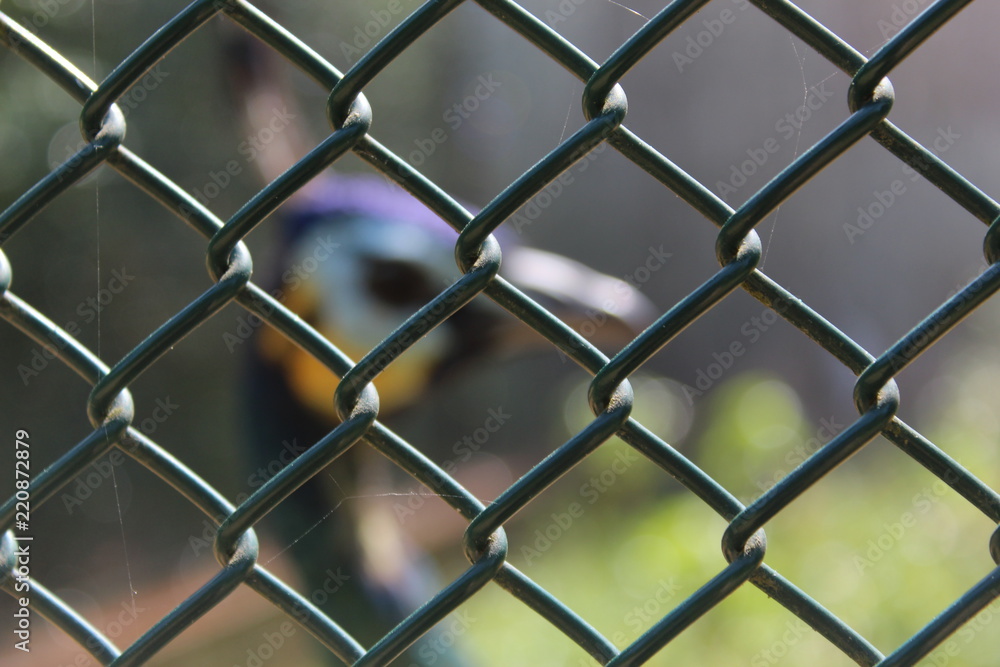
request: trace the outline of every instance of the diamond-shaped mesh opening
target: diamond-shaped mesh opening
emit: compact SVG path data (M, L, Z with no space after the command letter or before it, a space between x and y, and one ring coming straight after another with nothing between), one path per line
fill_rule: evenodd
M14 491L0 510L0 584L8 593L3 664L48 664L86 653L43 654L41 637L57 633L105 664L335 660L349 664L778 664L992 664L1000 539L991 379L996 369L992 294L998 287L991 156L972 137L993 136L979 75L959 76L939 56L983 47L988 5L946 1L844 9L769 2L677 2L664 6L588 2L393 2L335 7L283 8L199 1L189 6L122 7L14 3L0 15L5 70L0 230L0 316L11 323L4 428L10 437ZM374 172L406 188L440 217L446 274L362 346L340 337L305 291L271 292L301 257L279 245L305 195L336 172ZM279 100L307 107L298 149L267 169L239 150L248 132L280 134L266 115L246 125L225 86L231 71L219 38L249 41L282 72ZM606 272L651 302L628 333L598 340L614 302L580 302L576 318L538 282L518 291L513 257L530 241ZM124 265L146 283L109 304L91 333L67 325ZM447 338L489 298L509 311L496 318L525 348L505 357L480 330ZM392 378L432 351L436 341L476 362L407 386ZM342 251L407 277L403 261L383 258L405 232L379 238L375 228ZM26 387L19 369L46 340L60 349L44 379ZM378 275L352 317L401 299ZM97 601L73 561L106 564ZM920 99L943 78L948 103L922 113ZM70 513L64 497L92 479L99 490ZM76 103L88 138L81 145L64 113ZM144 590L164 567L174 573L168 593ZM233 416L253 389L261 391L251 415ZM259 376L236 370L256 353ZM267 443L262 460L249 452L254 437ZM855 235L859 207L873 222ZM382 407L364 386L375 376Z

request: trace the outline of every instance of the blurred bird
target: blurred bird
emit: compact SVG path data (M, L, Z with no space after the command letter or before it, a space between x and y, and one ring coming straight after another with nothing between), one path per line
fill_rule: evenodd
M453 254L457 233L405 190L378 176L337 174L316 178L277 211L278 240L269 288L280 291L280 300L353 359L359 360L397 327L460 276ZM372 497L392 487L391 466L360 442L277 507L267 520L301 571L311 599L367 648L441 588L431 557L408 541L389 504ZM332 372L276 331L264 326L253 342L247 365L249 469L270 476L328 433L338 424L332 396L339 380ZM375 381L380 403L379 420L386 419L462 372L475 372L502 358L547 346L547 342L481 294L391 363ZM654 319L653 304L626 282L597 272L565 257L528 247L500 233L503 258L500 274L578 331L584 322L601 322L590 342L613 341L621 345ZM276 104L289 104L289 97L275 92L275 77L254 43L241 39L232 51L235 80L250 129L261 125ZM255 160L269 182L301 155L304 142L294 126L287 128ZM466 665L458 649L426 656L411 648L396 664Z
M304 192L282 210L281 234L272 289L280 289L285 304L356 361L459 276L453 254L456 232L409 194L377 177L337 175ZM439 589L430 559L408 542L388 504L364 501L391 486L378 456L359 443L275 510L280 537L300 566L311 590L322 590L326 579L336 578L338 589L326 611L365 645L370 645ZM274 461L284 461L326 435L338 422L332 397L338 381L333 373L282 335L265 326L257 337L249 364L251 438L254 448L253 469L274 470ZM546 344L543 338L480 295L393 362L374 382L380 398L380 418L384 420L458 374ZM605 321L593 338L624 342L652 320L652 304L625 282L594 271L570 259L502 239L502 275L569 324L578 328L584 322ZM448 664L446 658L438 655L436 664Z

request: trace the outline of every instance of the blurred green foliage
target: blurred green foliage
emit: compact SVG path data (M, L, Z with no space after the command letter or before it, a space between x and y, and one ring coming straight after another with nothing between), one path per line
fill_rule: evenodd
M994 526L955 492L880 438L816 485L766 526L768 549L765 561L888 654L994 567L986 545ZM576 488L607 469L626 444L612 441L570 474L575 482L563 485L510 534L512 562L562 600L622 649L726 566L719 543L726 523L692 494L662 482L668 476L643 459L591 507ZM683 443L682 450L694 453L699 465L747 503L827 441L848 418L807 416L795 391L777 376L753 372L733 376L708 395L698 420L708 426ZM745 585L663 649L649 665L808 665L835 667L855 664L805 624L751 585ZM955 359L950 370L967 381L939 384L937 393L922 400L935 407L922 420L928 435L971 470L996 483L1000 424L979 395L994 371L980 362L970 369L973 355ZM573 667L598 664L496 586L466 605L478 621L470 635L481 665L537 664L537 655L546 655L545 665ZM994 602L919 664L925 666L992 667L1000 649L1000 603ZM552 529L573 501L583 504L586 511L563 530ZM659 406L664 415L684 414L680 390ZM548 551L523 558L524 545L535 546L542 534Z

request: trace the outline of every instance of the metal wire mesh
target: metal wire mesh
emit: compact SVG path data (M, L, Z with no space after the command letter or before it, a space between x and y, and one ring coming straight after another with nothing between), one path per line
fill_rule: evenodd
M894 377L1000 288L999 205L938 157L887 120L895 97L887 76L969 2L940 0L929 6L868 59L789 1L755 0L754 5L850 77L850 115L735 210L626 127L626 96L618 82L647 54L706 4L706 0L671 2L600 65L512 0L479 0L479 5L586 84L583 105L587 121L474 215L370 134L371 111L363 94L365 86L461 3L457 0L425 2L343 74L247 1L198 0L174 17L97 84L22 26L0 13L2 44L57 83L82 105L80 121L88 143L0 214L0 241L6 241L52 201L97 168L106 164L207 239L207 261L214 284L111 366L9 289L13 270L0 252L1 316L28 337L55 350L59 360L94 386L87 407L94 430L24 488L34 509L51 500L87 466L116 448L154 473L218 524L214 547L221 569L193 595L129 646L119 647L38 581L29 578L32 608L81 644L101 664L140 665L241 586L255 590L348 664L385 665L490 582L499 585L605 665L642 664L744 583L759 587L859 665L913 665L1000 595L1000 569L993 570L889 655L883 655L864 637L765 563L765 525L820 479L881 434L995 522L1000 522L1000 496L896 415L899 401ZM870 136L988 226L983 243L988 267L972 283L942 303L888 350L874 356L759 269L762 247L754 228L776 207L859 140ZM633 395L627 379L685 328L740 287L773 310L858 376L853 396L860 417L747 506L678 451L630 417ZM582 336L506 282L499 267L503 248L490 234L574 164L606 144L642 168L717 227L718 272L660 316L656 323L609 359ZM539 494L615 434L729 522L721 541L727 565L629 645L617 646L509 562L504 525ZM594 376L588 394L594 420L486 506L422 453L380 423L371 380L406 352L420 334L439 325L480 293L487 295ZM456 248L463 274L356 363L251 280L251 257L242 240L307 181L351 151L424 202L458 232ZM365 647L259 563L254 525L316 471L359 442L372 447L445 500L469 523L463 540L470 567L373 646ZM126 123L121 105L164 56L218 14L234 22L330 91L326 112L334 130L322 143L225 221L122 144ZM178 342L234 301L316 357L342 378L334 399L344 422L237 507L136 427L129 386ZM18 557L26 545L16 523L22 494L7 499L0 513L2 585L15 599L23 595ZM1000 530L987 540L993 561L1000 563Z

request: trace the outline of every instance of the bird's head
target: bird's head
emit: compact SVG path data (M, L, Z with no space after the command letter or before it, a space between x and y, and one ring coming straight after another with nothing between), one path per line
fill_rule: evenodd
M286 305L306 320L356 362L409 317L461 276L454 260L455 231L408 193L376 177L342 175L306 190L290 206L284 220L281 261L275 282ZM654 310L648 300L625 282L597 272L567 258L530 248L501 236L503 255L501 274L574 328L586 321L602 323L597 340L625 341L651 322ZM395 360L375 380L383 413L405 407L433 382L457 368L500 352L522 351L544 340L483 296L477 297ZM291 393L314 413L335 419L332 395L338 379L326 367L274 330L264 329L259 342L259 356L272 367L281 369Z

